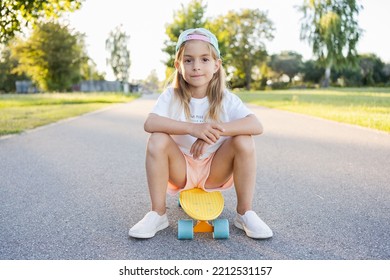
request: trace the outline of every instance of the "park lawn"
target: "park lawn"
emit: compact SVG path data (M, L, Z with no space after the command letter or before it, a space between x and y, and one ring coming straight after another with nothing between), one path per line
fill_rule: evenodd
M0 136L11 134L19 133L29 129L55 122L59 120L76 116L89 112L97 110L115 103L129 102L139 96L137 95L128 95L113 93L57 93L53 94L6 94L0 95Z
M290 111L303 114L310 115L339 122L351 124L383 131L390 133L390 88L348 88L344 89L332 88L330 89L316 89L261 91L251 92L242 92L238 94L243 101L254 104L266 107Z

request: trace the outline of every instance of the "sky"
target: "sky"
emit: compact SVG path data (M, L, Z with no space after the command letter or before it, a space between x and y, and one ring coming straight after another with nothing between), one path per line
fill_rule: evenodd
M121 24L124 30L130 37L128 47L130 51L131 66L130 71L130 81L144 79L150 74L152 70L156 70L161 81L165 78L165 66L163 62L168 56L161 50L167 37L165 33L165 26L173 21L173 12L181 9L181 5L186 6L191 0L106 0L85 0L81 9L67 16L67 21L77 31L85 34L88 54L97 65L98 71L106 73L106 80L115 80L112 72L106 61L108 54L105 49L105 41L108 37L109 32ZM265 42L267 53L275 54L285 50L295 51L303 55L304 59L312 58L311 49L307 42L301 41L299 37L300 31L300 19L302 15L294 8L304 2L301 0L203 0L203 4L207 4L206 17L214 17L225 14L229 11L247 8L260 10L268 13L269 19L274 23L275 31L273 40ZM364 8L360 13L359 24L364 31L363 36L359 42L358 47L358 53L375 53L385 62L390 62L390 41L388 37L390 24L390 0L360 0Z

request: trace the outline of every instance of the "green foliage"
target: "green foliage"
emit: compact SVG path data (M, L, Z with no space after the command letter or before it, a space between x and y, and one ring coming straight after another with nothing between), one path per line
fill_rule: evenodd
M269 66L278 74L278 78L279 77L283 75L287 75L291 81L294 77L296 75L300 72L302 71L303 67L302 55L292 51L285 51L278 54L273 55L270 57Z
M390 64L386 64L378 57L374 54L362 54L357 56L357 65L354 67L348 67L333 71L329 83L335 86L350 87L384 86L390 85ZM305 61L302 70L303 80L305 83L320 84L325 68L312 60Z
M244 9L240 11L230 11L225 15L223 15L210 22L209 27L216 35L220 43L224 60L227 66L234 69L233 76L244 78L243 83L248 90L252 80L252 71L254 67L259 65L266 60L267 54L264 40L272 40L274 29L272 21L268 17L266 13L256 9Z
M325 71L324 67L320 65L313 60L308 60L303 63L303 67L301 71L303 75L303 81L310 84L319 84L323 76Z
M303 14L301 29L301 39L306 40L311 44L314 56L315 54L321 64L326 67L325 86L329 84L330 70L332 67L339 69L345 66L355 64L357 55L356 47L362 31L359 27L358 22L358 16L362 6L357 3L358 0L305 0L299 9Z
M357 62L358 66L353 68L341 69L340 71L336 71L336 79L338 79L342 82L341 86L383 86L390 83L390 73L387 72L385 63L378 57L374 54L362 54L358 56Z
M3 92L7 93L16 91L15 90L15 83L17 80L21 80L26 79L26 76L22 74L21 75L14 73L13 74L13 69L17 67L18 63L18 62L15 58L11 57L11 50L8 44L7 46L3 46L2 50L0 52L0 93Z
M203 5L203 0L193 0L186 7L182 4L180 10L174 12L173 21L172 23L166 25L166 33L169 39L164 42L165 47L162 50L168 55L168 59L165 63L168 68L172 68L174 65L176 43L181 32L187 29L200 27L204 27L206 23L204 16L207 5Z
M16 33L22 31L23 27L32 24L34 25L43 19L58 18L62 12L75 11L81 7L82 0L25 0L21 1L15 0L0 0L0 43L4 43L14 37Z
M361 70L362 80L363 84L366 86L374 86L372 85L383 83L386 79L386 75L384 71L384 66L385 64L374 54L364 54L359 56L359 65Z
M202 1L194 0L186 7L182 5L181 9L174 13L174 21L166 26L166 33L169 39L165 41L165 48L162 50L168 54L168 60L165 62L168 68L172 67L174 62L175 49L176 43L181 32L189 28L203 27L207 28L217 36L222 57L229 76L229 82L235 87L250 87L252 79L252 71L254 67L260 65L265 59L267 54L265 48L264 39L269 40L273 38L272 34L274 30L272 22L268 18L266 14L257 9L253 10L246 9L239 12L231 11L226 15L218 17L214 19L205 19L204 15L207 7ZM169 69L166 73L172 73Z
M109 37L106 40L106 49L109 53L109 57L106 62L111 66L114 74L117 80L121 82L128 82L130 71L131 62L130 59L130 52L128 48L128 41L130 37L125 31L123 31L121 26L119 26L109 33Z
M39 88L45 91L65 91L70 89L73 84L79 81L80 77L80 65L83 59L85 59L83 37L77 33L72 34L68 27L54 22L39 24L30 37L24 41L20 39L12 50L13 56L19 61L19 65L13 70L19 73L24 73L31 78L32 81L39 86Z

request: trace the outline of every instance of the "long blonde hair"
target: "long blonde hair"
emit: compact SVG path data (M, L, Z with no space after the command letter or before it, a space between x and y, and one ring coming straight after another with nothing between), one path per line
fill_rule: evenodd
M212 121L216 122L220 122L220 118L223 111L222 104L225 88L226 90L226 74L221 64L218 70L213 76L208 85L206 93L209 103L209 109L205 117L205 121L208 122ZM171 84L174 90L175 96L184 110L187 120L191 119L190 118L190 108L189 104L191 99L191 94L189 85L184 79L177 69L176 69L173 75L172 84ZM184 53L185 43L183 43L180 48L177 52L175 58L175 64L181 62L183 58ZM215 49L210 45L209 46L210 52L214 60L218 60L219 58L217 53Z

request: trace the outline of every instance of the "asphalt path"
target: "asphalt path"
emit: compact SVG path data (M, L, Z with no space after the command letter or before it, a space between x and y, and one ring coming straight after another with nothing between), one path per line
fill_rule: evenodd
M52 259L95 260L209 259L270 260L346 260L390 260L390 134L296 114L254 106L249 106L261 120L265 128L264 134L256 137L258 166L254 208L274 231L274 237L268 240L254 240L245 236L244 232L233 226L236 200L234 189L224 192L225 207L221 217L230 220L230 238L226 240L213 240L210 234L197 234L193 240L177 240L177 220L188 216L177 206L177 197L167 197L167 212L171 225L151 239L140 240L127 237L128 229L144 216L150 207L144 166L145 150L148 134L143 131L143 123L155 100L153 94L126 104L120 104L92 113L39 128L14 136L0 139L0 260L54 260Z

